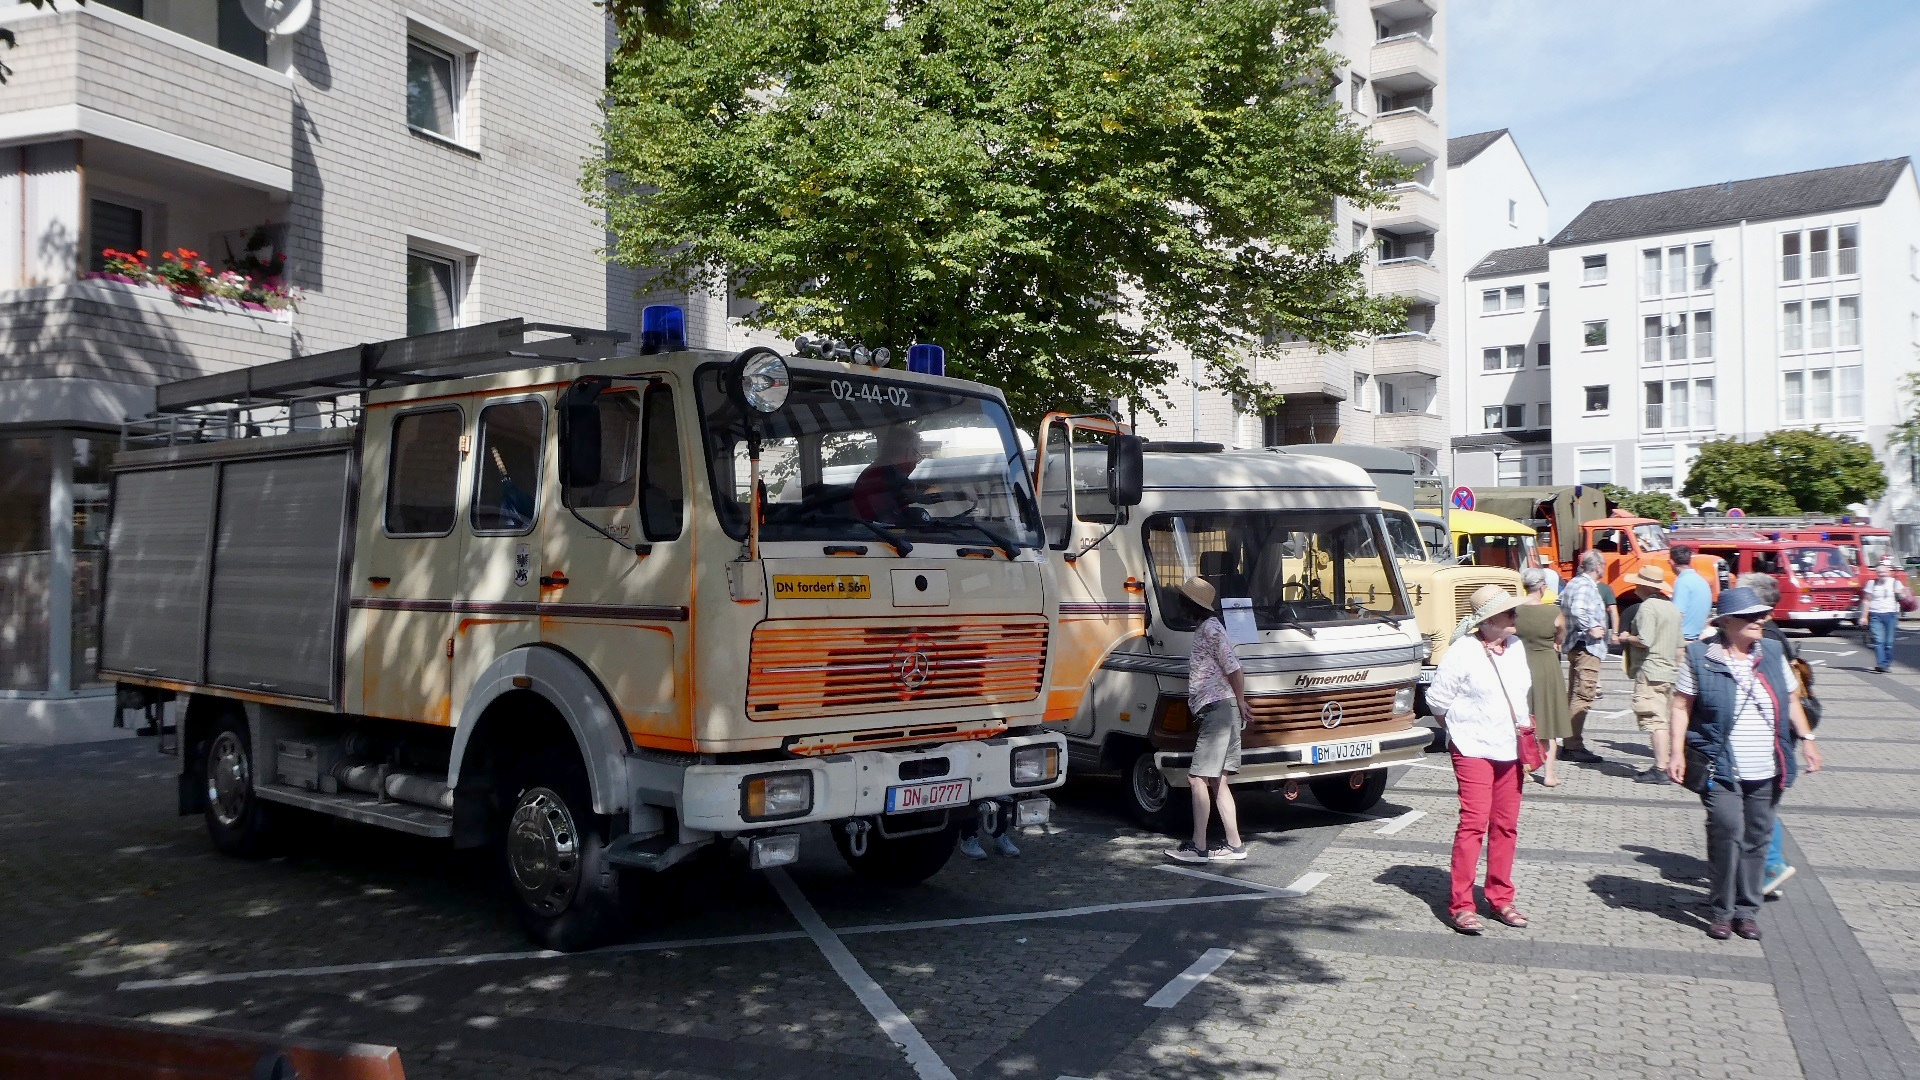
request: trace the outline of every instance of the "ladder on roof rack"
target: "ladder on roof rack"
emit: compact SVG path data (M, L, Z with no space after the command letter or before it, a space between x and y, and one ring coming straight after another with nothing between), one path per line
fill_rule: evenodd
M155 388L155 410L144 417L128 417L122 423L121 448L212 441L357 425L364 396L370 390L412 383L496 374L520 369L604 359L616 355L629 336L619 332L513 319L377 342L167 383Z

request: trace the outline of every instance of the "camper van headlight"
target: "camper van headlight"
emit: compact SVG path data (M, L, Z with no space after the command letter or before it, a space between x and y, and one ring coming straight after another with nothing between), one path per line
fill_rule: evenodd
M1396 693L1393 702L1393 710L1395 714L1409 713L1413 711L1415 692L1413 685L1400 688Z
M783 358L768 350L749 358L740 369L741 395L753 409L763 413L772 413L783 407L787 400L791 385L790 372Z

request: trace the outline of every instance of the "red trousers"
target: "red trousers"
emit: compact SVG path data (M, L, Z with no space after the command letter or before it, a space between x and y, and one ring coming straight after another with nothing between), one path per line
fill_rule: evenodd
M1523 771L1518 761L1497 761L1465 756L1456 750L1451 753L1461 805L1452 855L1450 913L1474 909L1473 885L1484 841L1487 854L1485 896L1495 911L1512 905L1516 897L1511 874L1517 845L1517 827L1523 787Z

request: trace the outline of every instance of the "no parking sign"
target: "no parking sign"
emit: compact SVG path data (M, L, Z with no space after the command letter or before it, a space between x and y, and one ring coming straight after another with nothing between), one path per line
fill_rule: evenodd
M1473 491L1468 486L1458 486L1451 492L1449 503L1452 508L1461 510L1472 511L1475 506L1475 497Z

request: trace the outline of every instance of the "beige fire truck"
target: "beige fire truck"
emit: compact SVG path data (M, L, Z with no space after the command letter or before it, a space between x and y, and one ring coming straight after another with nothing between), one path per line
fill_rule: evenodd
M290 811L321 814L498 852L529 935L549 948L582 948L618 927L619 892L713 844L730 841L756 869L794 861L803 823L824 823L854 871L886 883L917 883L946 863L962 815L1010 813L1019 824L1044 823L1063 772L1064 739L1043 728L1055 599L1046 574L1036 505L1010 414L996 389L934 374L843 362L852 349L828 344L803 357L758 347L736 355L685 349L672 319L651 310L641 355L617 356L620 336L509 320L161 386L156 414L131 428L115 467L102 668L127 708L182 694L180 812L202 812L216 847L239 856L263 854Z
M1050 416L1039 433L1036 477L1047 546L1060 594L1053 713L1071 711L1066 731L1074 772L1119 774L1132 815L1150 828L1173 829L1185 821L1187 772L1196 733L1187 705L1186 664L1195 619L1176 587L1193 575L1212 582L1239 633L1251 714L1243 734L1243 767L1233 782L1275 785L1292 799L1305 783L1328 808L1356 813L1375 804L1384 792L1388 764L1419 757L1432 739L1412 709L1425 646L1403 583L1374 483L1355 465L1323 458L1225 449L1213 444L1145 444L1137 506L1114 506L1108 492L1136 487L1130 478L1109 476L1108 461L1128 462L1134 437L1108 418Z

